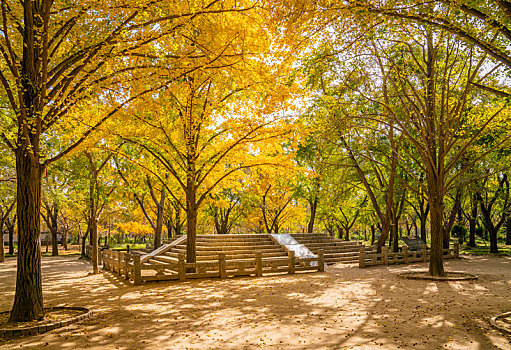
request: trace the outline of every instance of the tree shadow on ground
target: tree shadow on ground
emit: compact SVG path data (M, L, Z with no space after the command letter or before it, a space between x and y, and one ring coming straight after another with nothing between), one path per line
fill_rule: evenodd
M135 286L108 271L98 275L88 275L90 264L74 259L59 257L43 259L45 306L86 306L96 311L96 315L82 324L56 330L42 335L6 341L1 347L12 348L20 346L38 348L103 348L112 346L121 349L189 348L196 349L216 348L229 349L274 348L290 349L349 348L363 349L378 348L414 348L421 349L448 348L454 344L463 349L489 349L507 340L488 328L484 320L501 309L511 310L510 286L511 282L510 259L484 261L479 258L448 263L448 268L480 274L480 280L472 282L438 282L405 280L397 277L395 273L426 267L422 264L364 269L343 265L328 268L326 273L269 276L260 278L242 278L162 282ZM10 309L14 288L15 273L11 261L0 272L0 311ZM485 268L489 263L493 266L490 272Z

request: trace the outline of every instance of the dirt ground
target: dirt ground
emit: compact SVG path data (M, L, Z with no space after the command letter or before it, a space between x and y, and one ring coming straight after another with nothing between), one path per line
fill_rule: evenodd
M403 266L375 267L363 269L349 265L328 266L326 273L301 274L256 278L241 278L222 280L198 280L183 282L166 282L134 286L106 271L96 276L87 274L92 270L89 263L77 260L77 256L43 257L45 306L84 306L96 311L95 316L81 324L55 330L42 335L26 337L0 343L0 349L233 349L474 349L511 349L510 339L490 328L487 321L490 317L511 309L511 257L475 257L465 256L459 260L451 260L446 263L446 270L471 272L480 276L478 281L442 282L407 280L396 277L398 272L426 269L425 263ZM13 301L15 278L15 259L9 258L5 264L0 265L0 311L9 309Z

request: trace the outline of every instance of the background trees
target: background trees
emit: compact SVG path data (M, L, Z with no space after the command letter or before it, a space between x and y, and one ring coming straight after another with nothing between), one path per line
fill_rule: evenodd
M420 227L421 238L425 239L428 216L432 251L430 273L443 275L442 248L448 243L454 222L469 221L469 243L473 247L478 224L484 226L490 237L491 251L496 253L499 230L506 223L511 238L506 160L509 136L506 82L502 74L510 69L508 7L502 1L417 3L409 1L359 2L347 4L308 2L192 1L176 3L147 0L129 3L106 1L2 1L1 6L0 62L2 163L5 174L1 190L6 200L0 209L0 228L5 224L12 235L16 221L19 245L17 287L10 321L27 321L44 314L40 270L40 219L42 214L53 237L53 251L56 255L60 215L64 231L73 227L62 215L73 216L81 236L97 248L101 213L115 203L125 215L121 223L144 236L152 226L154 248L159 246L164 228L177 234L186 230L188 261L195 262L195 238L198 228L229 232L237 220L245 231L320 230L336 231L345 239L350 239L350 230L358 225L379 226L378 250L388 241L396 251L403 218ZM131 193L117 196L116 188L121 179ZM97 272L97 249L93 249L93 270ZM12 178L16 178L16 205L13 199ZM141 211L131 212L134 198ZM365 212L370 203L375 215Z

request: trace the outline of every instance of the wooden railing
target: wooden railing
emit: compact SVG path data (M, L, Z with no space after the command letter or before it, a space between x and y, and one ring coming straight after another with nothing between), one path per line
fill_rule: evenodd
M389 252L387 247L382 247L381 253L377 253L376 250L370 252L366 251L366 247L362 245L359 252L359 267L363 268L365 267L378 265L405 264L416 262L424 262L429 261L430 252L424 244L419 251L410 251L407 246L403 246L400 252ZM455 258L459 258L459 243L455 242L453 248L445 249L443 251L443 259Z
M85 253L87 257L91 260L92 260L92 255L93 249L92 245L86 245L85 248ZM98 264L102 265L102 256L98 246Z
M260 277L264 274L283 273L293 274L297 272L324 271L324 255L322 250L318 251L317 257L309 258L296 258L294 252L289 252L287 257L277 258L263 258L261 252L255 252L253 259L237 260L226 260L225 252L219 252L217 261L208 261L192 263L186 263L184 254L180 254L176 262L164 263L141 262L141 255L134 253L130 253L108 250L103 250L103 268L114 273L128 280L132 280L135 285L150 281L177 280L183 281L187 279L200 278L224 278L236 276L249 275ZM317 261L317 266L311 263Z

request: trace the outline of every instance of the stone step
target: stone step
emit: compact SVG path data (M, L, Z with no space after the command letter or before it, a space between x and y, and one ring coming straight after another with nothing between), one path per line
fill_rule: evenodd
M358 257L360 253L356 252L325 252L324 255L326 257L337 257L354 256Z
M251 239L258 238L269 238L268 234L236 234L218 235L214 234L216 235L197 235L197 239L232 239L232 238L236 239L247 238Z
M238 250L232 249L233 250L227 249L203 250L197 250L197 255L212 255L217 254L221 252L233 254L255 254L255 252L259 251L263 253L276 253L276 252L285 254L285 251L279 247L274 247L267 249L256 249L259 247L254 247L254 249L236 249ZM186 253L186 249L179 249L173 248L169 253L177 254L182 253Z
M313 252L313 253L317 253L319 251L317 250L322 250L324 254L333 253L348 253L359 254L359 250L357 249L347 249L339 248L339 249L328 247L324 248L314 249L309 247L309 250Z
M330 240L295 240L298 242L302 244L306 244L325 243L329 244L346 245L357 245L358 243L354 241L350 241Z
M357 259L347 259L343 260L333 259L325 259L325 264L330 265L338 263L348 264L349 263L359 264L359 260Z
M197 242L244 242L242 241L251 242L266 241L270 240L270 237L266 236L262 237L245 237L247 238L239 237L197 237Z
M255 255L253 254L226 254L226 260L248 259L255 259ZM287 257L287 254L282 252L270 253L262 252L262 257L264 258L275 257ZM216 255L197 255L197 261L214 260L218 260L218 254L214 254Z
M249 245L217 246L206 246L198 245L196 248L197 251L205 252L210 251L228 251L249 250L253 251L262 250L282 250L281 246L276 245L272 245L268 244L269 245ZM179 245L170 249L177 250L186 250L186 245Z
M296 238L297 237L331 237L326 234L322 233L291 233L291 237L292 236Z
M242 242L220 243L213 243L197 242L196 248L220 247L248 247L269 246L277 247L279 246L270 241L266 241L264 242ZM175 247L186 247L186 244L180 244Z
M251 260L255 259L255 255L252 253L248 254L226 254L226 260L241 260L239 259L247 260ZM178 257L175 256L165 255L154 256L153 260L158 260L163 263L170 263L178 261ZM214 254L212 255L197 255L196 257L197 261L218 261L218 254ZM282 257L287 258L287 254L283 252L279 252L271 253L262 252L262 257L267 258Z
M259 240L252 240L254 241L246 240L221 240L217 241L211 240L197 240L196 244L199 245L207 246L222 245L253 245L266 244L270 244L274 243L272 241L268 239L261 240L257 239Z
M359 245L355 244L348 244L330 243L323 242L321 243L308 243L303 245L306 245L308 247L333 247L345 249L350 249L357 250L359 249Z
M149 261L153 260L164 263L177 263L178 259L178 256L161 255L157 255L149 260Z

